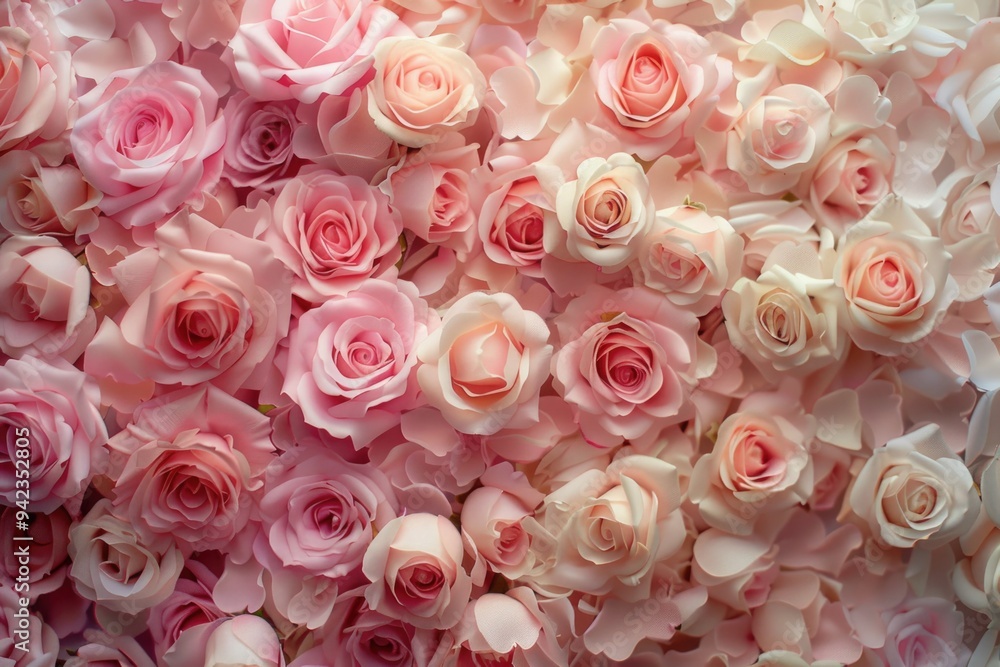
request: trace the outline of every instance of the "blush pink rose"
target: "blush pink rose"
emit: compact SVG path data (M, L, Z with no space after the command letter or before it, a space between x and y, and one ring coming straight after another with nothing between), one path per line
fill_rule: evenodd
M470 173L480 165L477 144L466 144L461 136L455 133L406 156L395 166L389 169L381 187L388 196L393 207L399 211L404 228L431 244L465 253L473 249L475 216L470 193Z
M655 425L663 426L687 419L689 389L698 379L711 373L714 366L714 357L701 350L697 340L698 321L691 312L679 309L658 293L641 286L617 291L601 286L593 286L582 296L572 301L555 321L562 345L552 362L555 388L577 411L584 436L595 445L610 446L642 436Z
M6 505L14 506L28 494L32 512L51 512L86 488L92 477L106 464L106 452L101 448L108 436L100 411L101 394L94 380L61 359L48 362L29 355L21 359L9 359L0 368L0 428L4 433L4 445L0 453L0 496ZM30 468L30 494L25 492L24 462ZM28 443L28 447L17 447L19 441Z
M74 238L78 241L97 228L98 222L96 207L102 196L82 175L75 165L63 163L42 153L13 150L0 156L0 212L0 226L13 235L45 235Z
M815 165L822 156L830 139L831 107L822 94L809 86L798 84L785 84L746 104L747 108L728 137L726 160L729 168L739 174L746 182L752 192L764 195L773 195L792 188L797 184L802 174Z
M548 344L549 328L536 312L523 308L511 294L472 292L455 301L446 311L441 326L420 345L417 353L421 363L417 371L417 378L427 400L457 430L463 433L482 435L493 434L508 425L538 421L539 392L548 375L552 346Z
M224 119L218 105L218 95L199 70L171 62L159 62L149 66L119 71L80 98L80 116L74 125L70 138L76 160L85 178L103 193L100 210L127 228L153 223L174 212L187 202L201 202L203 194L217 182L223 165L222 149L226 138Z
M914 667L924 663L931 656L935 664L944 667L956 667L969 664L970 650L965 644L965 618L952 601L941 598L926 597L909 600L892 612L885 612L888 619L885 644L880 652L889 667Z
M417 363L416 351L437 324L437 316L417 294L412 283L369 280L344 297L335 297L301 315L292 334L283 391L301 407L307 422L340 438L350 438L358 449L399 422L400 413L417 406L417 387L414 369Z
M464 550L461 535L452 523L444 517L423 513L403 515L392 521L381 530L372 542L364 557L363 572L372 583L365 589L365 599L372 610L426 629L447 629L458 623L470 598L472 580L462 566Z
M224 165L223 174L235 187L265 188L271 191L283 183L293 163L294 155L292 145L293 136L298 124L293 106L288 104L260 102L238 92L230 98L223 110L227 134L223 150Z
M286 664L280 640L274 627L265 619L252 614L241 614L236 616L220 619L212 623L187 629L167 652L162 657L162 663L169 667L181 667L198 664L207 667L224 667L236 665L243 667L285 667Z
M476 120L485 95L486 81L473 60L462 50L463 44L455 35L444 34L425 38L390 38L381 40L375 50L375 78L368 86L368 110L378 129L400 144L412 147L420 147L439 140L446 132L465 128Z
M341 95L364 78L371 69L375 48L388 36L409 33L393 12L368 0L320 0L306 3L275 0L246 0L240 18L240 27L229 43L238 80L251 96L259 100L297 99L305 103L313 103L323 95Z
M26 616L15 616L21 608L19 602L20 596L13 587L0 586L0 660L11 667L55 667L60 650L60 638L49 624L45 622L37 612L32 609L26 609ZM27 651L23 650L17 645L26 640Z
M148 544L140 540L132 526L112 513L111 501L102 498L70 532L69 554L72 562L70 574L80 595L113 611L136 614L164 601L172 592L184 566L184 557L172 540L165 538Z
M360 286L370 278L383 276L391 271L400 256L399 239L402 229L398 213L389 206L388 198L359 177L351 175L343 176L324 170L317 170L301 174L284 185L271 202L273 222L268 228L264 238L272 244L279 259L295 273L293 293L313 303L319 303L334 295L342 295Z
M112 477L115 481L113 507L119 515L128 519L140 537L147 543L167 536L187 551L218 549L230 544L246 527L255 506L250 493L261 487L264 469L274 455L268 420L264 415L213 386L205 384L163 395L140 405L126 428L111 438L107 445L112 453Z
M0 28L0 151L10 150L24 140L36 138L55 139L69 127L69 113L73 76L70 66L70 53L63 51L51 52L40 31L34 38L23 29L6 25Z
M628 149L635 152L641 159L652 160L669 151L688 153L694 149L694 135L703 128L717 132L726 130L728 121L719 111L720 95L733 81L732 64L719 56L706 39L686 25L621 17L611 21L595 35L590 73L596 85L599 100Z
M286 333L291 310L290 276L264 241L253 239L238 231L242 223L256 225L264 215L240 209L220 228L198 215L182 213L156 231L157 248L147 248L130 255L112 271L127 303L119 315L104 320L84 356L84 368L93 376L123 384L137 384L152 381L167 385L180 384L188 386L208 381L231 393L242 387L259 388L277 343Z
M859 221L877 204L890 193L893 176L894 157L888 146L875 134L843 141L830 148L819 162L809 182L808 197L819 223L823 226L830 229L839 237L851 226Z
M97 330L97 315L90 306L91 275L89 271L53 237L15 236L0 246L0 350L11 357L21 357L28 354L49 358L57 355L75 363Z
M897 354L907 345L923 339L932 333L958 294L957 284L949 274L951 255L945 250L943 241L933 235L927 227L901 199L893 197L885 200L868 215L863 223L852 227L840 240L834 274L835 283L842 290L846 308L845 326L853 341L861 348L883 354Z

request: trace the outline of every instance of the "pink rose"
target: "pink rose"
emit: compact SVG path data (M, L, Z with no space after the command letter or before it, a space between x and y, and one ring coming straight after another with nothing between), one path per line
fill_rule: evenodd
M417 370L417 378L426 398L456 430L465 433L483 435L495 433L509 424L537 421L539 392L548 375L552 346L548 344L549 328L536 312L523 308L511 294L472 292L455 301L446 311L440 327L418 347L418 357L421 363Z
M83 635L90 642L79 647L73 655L63 664L67 667L86 667L90 665L97 667L155 667L156 663L135 639L126 635L111 635L100 631L88 630Z
M274 571L289 569L348 582L359 573L363 558L375 534L396 516L396 502L388 481L377 469L361 464L350 464L331 452L315 449L287 452L271 466L260 504L262 531L254 547L259 560Z
M655 292L644 287L627 288L616 292L608 288L594 285L582 296L572 301L555 321L562 344L552 363L555 388L577 410L583 435L594 444L610 446L641 436L655 425L663 426L686 419L690 387L701 377L711 373L714 361L700 351L697 337L698 321L692 313L678 308Z
M646 160L652 160L671 150L684 154L694 150L694 134L703 128L718 132L726 130L727 120L718 110L720 95L732 82L732 64L716 55L716 51L708 41L687 25L673 24L661 20L651 21L644 17L642 21L631 18L613 19L594 36L593 55L589 71L597 88L597 96L629 150Z
M840 240L833 279L842 291L847 313L845 324L852 339L860 348L884 354L898 354L906 345L920 340L931 334L958 293L957 285L948 273L951 259L941 239L933 236L928 228L902 200L894 197L888 199L872 210L863 223L852 227Z
M876 448L856 476L848 497L850 509L866 523L872 532L891 546L901 548L923 547L932 548L945 544L964 534L972 525L979 511L980 499L969 471L960 458L949 449L937 425L929 424Z
M292 138L298 124L294 108L290 104L259 102L240 92L230 98L223 110L227 133L223 151L224 163L223 175L236 187L248 187L272 190L283 183L293 161Z
M808 501L812 493L814 477L810 448L816 429L815 420L793 403L789 408L787 395L779 394L756 394L745 400L738 409L721 423L711 453L698 459L691 474L689 493L705 521L722 531L742 535L750 534L761 517Z
M102 194L85 180L76 165L62 163L43 154L26 151L9 151L0 157L0 212L0 223L6 231L16 235L48 235L74 238L78 241L97 227L98 217L95 208Z
M69 554L72 562L70 574L80 595L113 611L135 614L163 602L173 590L184 564L184 557L173 541L167 538L150 543L141 542L131 524L113 515L110 501L102 498L70 532Z
M294 98L306 103L313 103L323 95L341 95L364 78L371 68L375 49L387 36L408 33L391 11L368 0L320 0L308 3L292 3L273 0L246 0L240 19L240 27L228 44L233 55L237 80L257 100L278 100Z
M27 582L30 588L32 598L55 591L63 585L69 570L68 549L68 532L72 519L65 507L59 507L48 514L33 512L27 534L31 536ZM14 549L10 549L0 557L0 582L11 589L26 581L20 578L21 557ZM19 511L15 505L0 510L0 537L6 544L17 545L15 538L25 535L17 526L23 519L17 517Z
M163 655L175 642L185 630L200 625L206 625L225 617L213 601L212 593L218 578L207 566L195 560L189 560L186 565L171 594L161 603L151 608L148 625L158 655Z
M253 510L252 492L261 486L264 469L273 457L274 448L269 439L270 430L267 418L258 411L233 398L214 386L205 384L163 395L140 405L128 426L110 439L107 446L112 452L112 477L115 481L113 507L120 516L128 519L140 538L147 543L166 536L189 552L218 549L230 544L245 529Z
M68 113L73 82L69 53L64 51L51 52L39 32L37 37L33 37L20 28L4 26L0 28L0 129L0 151L10 150L24 140L33 138L54 139L68 128Z
M395 166L389 169L381 186L395 209L399 210L404 228L431 244L466 253L473 248L475 215L470 197L470 173L479 166L478 144L466 145L460 134L450 134L440 141L408 154Z
M839 237L851 226L859 221L877 204L890 193L893 176L894 160L893 153L877 135L871 134L843 141L830 148L820 160L812 177L809 181L808 198L820 224L830 229Z
M53 237L15 236L0 246L0 350L13 357L21 357L29 354L47 358L60 356L73 363L81 354L97 330L97 318L90 304L91 277L89 271Z
M344 174L354 174L371 183L378 183L387 168L397 163L406 150L377 128L367 109L369 93L367 87L353 90L350 96L325 96L316 104L299 106L297 115L301 123L296 130L293 145L296 155Z
M12 587L0 586L0 660L11 667L55 667L60 651L60 639L50 625L46 624L34 610L26 608L26 616L17 617L17 613L21 609L20 596Z
M965 644L966 638L964 616L951 601L940 598L925 597L909 600L894 611L885 613L888 619L885 645L881 651L888 667L914 667L925 663L929 658L940 667L956 667L969 664L970 650Z
M745 101L745 112L728 136L726 164L744 179L752 192L764 195L774 195L794 187L803 173L815 165L823 154L830 137L831 107L822 94L809 86L798 84L788 84L778 87L754 100Z
M300 175L286 183L271 201L273 224L268 227L265 237L272 245L278 258L295 273L293 293L311 302L319 303L334 295L342 295L360 286L370 278L383 276L391 272L400 255L399 240L402 229L398 214L389 205L387 197L357 176L343 176L323 170L315 170Z
M199 70L165 61L144 67L123 70L104 80L80 99L80 117L74 125L70 138L76 160L85 178L104 194L99 206L103 212L127 228L153 223L174 212L187 202L201 202L202 194L217 182L222 169L225 123L218 105L218 95Z
M405 146L420 147L439 140L447 131L462 129L473 123L478 115L486 89L486 80L474 62L462 49L462 42L455 35L444 34L425 38L390 38L381 40L375 49L375 78L368 86L368 110L378 128L392 139Z
M462 567L464 550L460 533L445 517L416 512L394 519L379 532L366 552L363 563L363 572L372 583L365 590L366 601L373 611L408 622L419 628L447 629L458 623L470 597L472 580Z
M6 432L4 449L0 451L0 496L9 507L30 496L30 509L35 512L51 512L86 488L92 477L105 463L106 455L102 447L108 435L100 412L101 396L97 384L88 376L59 358L49 363L30 355L20 360L10 359L0 368L0 428ZM29 478L25 470L30 470L30 484L24 481Z
M724 218L710 215L694 207L681 206L658 213L651 227L639 242L636 261L629 266L637 283L661 292L674 304L701 317L720 303L724 291L732 286L737 279L742 260L743 240Z
M106 318L84 356L84 369L97 378L109 377L122 384L149 383L192 385L208 381L231 393L242 387L261 387L262 374L271 361L277 341L285 336L290 316L290 277L265 242L250 238L236 230L244 223L255 225L263 215L242 209L231 215L222 229L194 214L181 214L156 231L157 248L148 248L132 254L112 271L128 303L115 319Z
M292 334L283 391L301 407L307 422L340 438L351 438L358 449L398 422L401 413L416 406L417 387L414 369L417 363L416 351L437 323L437 316L416 293L416 288L410 283L369 280L345 296L331 298L320 307L304 312Z
M604 470L588 470L547 496L537 514L537 522L528 527L532 537L532 548L543 568L527 575L533 586L552 596L577 591L600 596L611 595L617 598L634 601L649 597L655 565L675 553L684 541L683 518L679 512L681 496L677 469L669 463L649 456L631 455L618 459Z
M944 209L937 232L952 258L950 272L958 284L959 291L956 301L967 302L979 299L994 282L994 275L1000 263L1000 196L1000 185L993 187L997 180L995 171L989 170L973 176L958 174L942 183L942 188L947 194L944 200Z
M339 610L343 612L334 616L340 620L335 633L319 647L323 657L318 656L311 662L303 663L301 667L312 665L334 664L346 667L428 667L439 646L441 632L437 630L418 628L408 623L371 610L360 591L352 591L338 600Z
M183 667L193 665L203 665L207 667L224 667L236 665L243 667L285 667L285 660L280 640L273 626L265 619L252 614L243 614L222 619L209 624L187 629L163 656L161 661L168 667Z

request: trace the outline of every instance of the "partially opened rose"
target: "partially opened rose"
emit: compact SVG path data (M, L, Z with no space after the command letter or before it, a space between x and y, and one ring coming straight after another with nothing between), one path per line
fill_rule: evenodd
M428 402L439 410L448 422L460 432L484 435L495 433L514 420L537 421L539 391L547 376L553 347L548 344L549 330L543 319L533 311L524 309L512 295L504 293L488 294L474 291L453 303L445 314L440 328L429 336L418 348L419 365L417 378Z
M425 38L390 38L381 40L375 49L375 78L368 86L368 110L380 130L399 143L411 147L419 147L439 140L446 132L461 129L476 121L486 88L485 79L473 60L462 49L462 42L454 35L444 34Z
M85 178L104 193L99 208L126 228L153 223L176 211L185 203L202 201L202 194L217 182L223 166L222 148L225 141L225 123L218 105L219 95L198 69L165 61L147 66L120 71L102 81L80 99L80 117L73 127L70 139L77 162Z
M4 24L0 29L0 151L9 150L25 139L39 137L53 139L67 129L73 77L70 67L69 53L63 51L51 52L40 30L35 38L24 30Z
M449 628L458 623L470 597L472 580L462 567L464 550L460 533L446 518L426 513L416 513L396 518L383 528L372 542L364 557L363 572L372 583L366 588L365 597L371 609L387 616L406 621L419 628Z
M78 168L73 164L61 163L34 152L14 150L0 156L0 212L0 226L14 235L49 235L59 237L72 237L80 240L95 229L98 223L96 207L103 194L84 179Z

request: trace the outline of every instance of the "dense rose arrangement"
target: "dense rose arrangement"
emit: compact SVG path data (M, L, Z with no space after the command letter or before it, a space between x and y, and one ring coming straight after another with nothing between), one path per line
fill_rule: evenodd
M593 0L549 2L534 0L6 0L0 8L0 543L0 665L15 667L375 667L813 666L1000 667L1000 5L997 0Z

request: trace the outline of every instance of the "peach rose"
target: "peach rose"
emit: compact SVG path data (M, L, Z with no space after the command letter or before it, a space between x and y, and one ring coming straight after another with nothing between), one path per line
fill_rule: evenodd
M689 310L698 316L704 315L720 303L724 291L732 286L737 278L742 259L743 239L724 218L710 215L700 209L688 206L681 206L658 212L652 226L639 243L636 261L630 265L635 282L661 292L675 305Z
M891 546L902 548L922 547L933 549L962 535L971 527L979 511L980 500L968 468L949 448L938 426L929 424L876 448L857 475L848 496L849 508L867 524L872 532Z
M494 433L512 422L537 421L539 390L548 376L552 347L548 344L549 328L536 312L523 308L511 294L474 292L460 298L447 309L440 327L421 344L416 353L421 363L417 371L417 378L428 402L439 410L451 426L464 433L486 435Z
M372 610L407 622L419 628L447 629L458 623L470 597L472 580L462 567L464 549L460 533L447 518L426 513L407 514L391 521L378 533L365 554L362 568L365 575L372 583L366 588L365 597Z
M625 267L636 254L640 240L652 224L655 210L648 180L641 164L628 154L616 153L606 159L594 157L584 160L577 169L577 179L561 185L556 196L556 218L559 227L552 225L543 238L546 251L565 259L591 262L609 271L615 271Z
M368 86L368 110L377 127L392 139L405 146L420 147L439 140L445 132L464 128L476 120L486 89L486 80L474 62L462 49L462 42L454 35L444 34L425 38L390 38L381 40L375 49L375 78Z
M956 282L949 274L951 255L945 250L943 241L935 236L901 199L892 196L873 209L863 222L852 227L840 240L834 274L835 283L842 290L846 308L845 326L853 341L861 348L883 354L897 354L906 344L916 342L931 334L958 293Z

